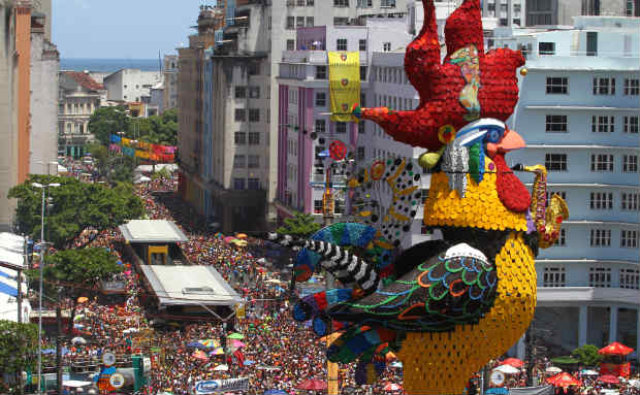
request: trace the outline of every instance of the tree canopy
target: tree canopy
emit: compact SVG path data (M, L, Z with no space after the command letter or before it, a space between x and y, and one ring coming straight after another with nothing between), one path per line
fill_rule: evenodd
M115 107L102 107L96 110L91 116L88 126L90 133L94 134L95 138L104 145L108 145L110 141L110 135L119 132L127 132L129 129L130 119L126 112L125 106L117 106Z
M30 368L33 370L37 358L38 328L35 324L22 323L0 320L0 378L3 374L12 375L18 374ZM0 387L0 391L4 393L8 389ZM12 388L17 394L22 389Z
M71 243L84 229L92 227L100 231L118 226L128 220L140 218L144 215L144 207L142 202L133 192L131 185L120 184L113 188L109 188L99 184L85 184L73 178L32 175L25 183L12 188L9 192L9 198L18 198L18 205L16 211L16 221L20 231L29 234L36 239L39 239L41 224L41 190L32 186L35 181L42 184L61 183L60 187L47 189L46 193L53 204L47 210L45 217L45 239L52 242L57 249L62 249L71 245Z
M575 349L571 354L571 356L579 360L581 365L591 367L598 365L602 361L603 357L598 352L599 348L594 345L586 344L581 347Z
M321 229L321 225L317 223L312 215L299 212L295 212L293 217L284 220L284 225L276 230L277 233L303 237L307 237L315 233Z

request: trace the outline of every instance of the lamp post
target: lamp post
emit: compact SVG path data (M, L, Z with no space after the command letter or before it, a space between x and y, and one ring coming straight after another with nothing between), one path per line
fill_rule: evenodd
M42 311L43 283L44 256L45 252L44 227L46 196L46 189L52 187L60 187L59 183L42 184L33 182L31 186L42 190L41 222L40 262L39 275L39 307L38 340L38 392L40 395L42 388Z

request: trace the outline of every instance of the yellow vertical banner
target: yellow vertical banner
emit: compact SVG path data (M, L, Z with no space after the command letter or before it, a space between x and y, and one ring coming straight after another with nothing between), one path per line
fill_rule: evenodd
M329 68L329 80L331 111L331 121L337 122L341 122L358 121L351 113L352 106L360 102L361 81L360 80L360 52L328 52Z

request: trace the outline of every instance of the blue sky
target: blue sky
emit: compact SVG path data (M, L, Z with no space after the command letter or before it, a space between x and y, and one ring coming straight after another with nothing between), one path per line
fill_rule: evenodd
M188 44L188 35L195 31L189 27L196 24L200 4L215 4L215 0L53 0L53 39L63 58L156 59L159 51L163 54L174 53L177 46Z

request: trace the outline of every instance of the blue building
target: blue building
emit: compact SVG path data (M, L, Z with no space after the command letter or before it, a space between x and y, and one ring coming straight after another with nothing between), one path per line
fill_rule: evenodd
M521 99L512 121L513 127L527 140L527 149L509 155L513 164L545 164L548 170L548 191L563 196L569 205L570 219L565 222L558 245L541 252L536 262L538 278L538 309L530 335L536 338L536 343L546 346L548 354L564 354L576 347L586 344L602 346L614 341L619 341L637 349L640 345L640 217L640 176L638 162L640 151L639 125L640 99L639 18L609 17L576 17L574 29L562 31L523 31L502 37L492 37L493 45L523 49L527 57L527 74L521 80ZM523 174L522 179L530 185L534 177Z

